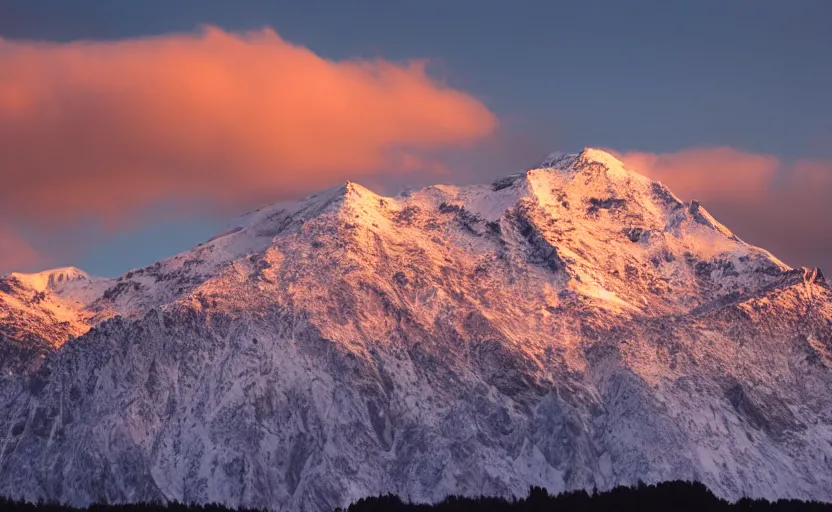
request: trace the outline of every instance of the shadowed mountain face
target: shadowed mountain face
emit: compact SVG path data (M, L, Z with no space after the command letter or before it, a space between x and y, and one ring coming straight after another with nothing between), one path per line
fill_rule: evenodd
M18 275L14 290L1 288L3 332L18 346L50 341L6 364L0 387L0 491L22 499L51 498L82 505L92 502L170 499L294 510L328 510L365 496L391 493L416 501L436 501L449 494L525 495L531 484L556 491L681 479L702 481L722 497L832 499L832 294L819 270L790 269L766 251L743 243L696 202L682 203L667 188L627 169L605 152L589 149L577 155L553 155L534 170L473 187L435 186L389 199L350 182L295 203L277 204L243 216L226 231L190 251L112 280L95 280L67 291L46 285L41 301L72 302L74 332L61 333L47 314L29 325L30 338L14 334L33 307L20 301L41 282Z

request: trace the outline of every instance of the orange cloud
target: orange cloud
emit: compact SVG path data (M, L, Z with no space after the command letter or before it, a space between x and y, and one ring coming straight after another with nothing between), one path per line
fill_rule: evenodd
M49 43L0 40L0 180L0 215L14 215L46 227L90 216L111 221L163 200L180 198L226 205L281 199L360 176L442 168L428 157L431 151L468 144L493 132L498 121L484 105L466 93L443 86L426 72L424 61L398 64L380 60L331 61L283 40L270 29L237 35L207 26L200 34L169 35L112 42Z
M664 183L679 196L685 199L742 201L757 200L765 196L781 164L777 157L770 155L749 153L728 147L686 149L675 153L665 153L657 154L638 152L617 153L626 166Z

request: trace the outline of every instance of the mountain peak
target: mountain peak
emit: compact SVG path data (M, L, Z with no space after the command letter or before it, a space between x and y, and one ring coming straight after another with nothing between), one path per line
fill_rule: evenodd
M601 149L590 147L585 147L580 153L568 153L560 151L551 152L544 156L532 169L545 169L550 168L564 170L571 167L577 162L602 164L609 168L623 168L624 164L610 152Z
M369 196L373 197L378 195L373 192L358 183L351 181L345 181L344 187L343 194L348 197L353 197L357 198L360 197Z
M579 159L598 163L613 167L622 167L625 165L619 159L609 152L598 148L586 147L578 156Z
M69 282L84 281L90 280L90 276L85 272L75 267L64 267L33 273L11 273L10 277L16 279L26 286L40 292L48 290L53 290Z

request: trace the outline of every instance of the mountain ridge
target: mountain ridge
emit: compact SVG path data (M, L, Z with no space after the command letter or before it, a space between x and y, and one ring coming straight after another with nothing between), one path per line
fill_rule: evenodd
M89 331L43 350L0 378L0 405L11 413L0 421L0 492L27 499L54 498L82 506L105 498L118 501L168 499L304 510L332 509L365 496L389 492L421 501L436 501L449 494L509 496L537 485L555 491L681 479L702 481L722 497L756 496L832 500L832 405L826 391L832 384L832 294L818 270L792 269L767 252L741 241L696 202L682 202L664 186L627 169L610 154L591 150L548 158L544 166L486 184L462 187L439 185L384 198L350 181L299 201L268 206L242 216L225 231L190 250L113 279L83 309Z

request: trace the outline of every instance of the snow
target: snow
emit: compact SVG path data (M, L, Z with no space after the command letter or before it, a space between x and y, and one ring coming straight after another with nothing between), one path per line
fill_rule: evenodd
M56 290L65 287L67 284L78 281L87 281L91 278L83 271L74 267L63 267L30 274L16 273L11 273L10 277L17 279L26 286L36 291L41 292L48 290Z
M808 271L793 271L766 251L739 240L697 204L685 203L603 151L588 148L578 154L550 155L537 167L482 186L437 185L385 198L351 181L297 201L270 205L235 219L223 232L195 248L109 281L62 269L4 282L10 291L0 293L0 326L10 331L56 341L30 357L46 356L37 374L17 369L0 382L0 445L0 488L15 496L55 498L84 506L105 490L113 500L164 499L212 501L285 510L329 510L369 494L393 492L418 501L437 501L448 493L518 495L534 484L556 491L669 479L699 479L724 497L766 496L832 499L828 460L832 460L831 292ZM40 303L31 299L38 289L48 292ZM56 327L67 318L75 333ZM88 472L89 467L113 468L107 473ZM60 469L41 461L62 460Z

